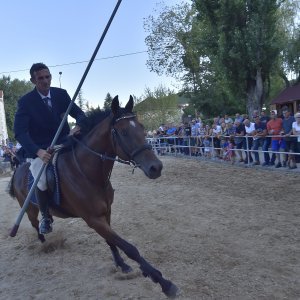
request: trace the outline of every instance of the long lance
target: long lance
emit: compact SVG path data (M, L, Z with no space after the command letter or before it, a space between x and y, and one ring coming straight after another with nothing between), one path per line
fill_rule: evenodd
M122 1L123 0L118 0L118 1L105 28L97 45L92 56L80 81L73 97L66 111L58 129L54 137L50 147L54 147L60 134L63 127L66 121L70 111L78 95L86 77L96 56L99 49L113 20L118 9ZM35 190L41 175L47 165L44 163L41 168L37 176L34 181L32 186L25 200L20 212L12 229L11 228L10 236L15 237L22 219L28 207L31 198Z

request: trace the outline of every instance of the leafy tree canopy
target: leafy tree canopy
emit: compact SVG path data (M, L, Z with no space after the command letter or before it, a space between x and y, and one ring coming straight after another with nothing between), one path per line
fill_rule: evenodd
M139 118L147 129L156 129L163 123L174 123L178 124L181 120L181 113L178 107L178 97L173 91L161 85L152 91L149 87L145 89L145 95L143 96L144 100L138 103L134 107L134 111L137 112Z
M109 110L111 107L112 101L113 99L111 95L109 94L111 93L107 93L106 97L105 97L103 109L105 110Z
M164 7L157 18L149 17L145 23L145 29L150 33L145 40L149 50L148 67L159 74L166 74L181 78L184 84L182 92L190 95L191 102L195 107L205 113L213 111L218 114L235 108L250 113L254 109L260 109L267 100L271 92L272 86L271 78L275 78L274 74L279 74L283 78L287 78L286 74L291 71L299 76L299 25L294 21L299 9L299 1L259 0L250 1L246 0L192 0L192 7L185 4L172 7Z
M0 80L0 90L3 90L4 96L4 105L6 117L7 127L9 139L14 140L13 126L14 122L14 117L16 110L17 106L17 102L19 98L33 89L33 84L29 81L15 79L13 80L8 76L3 76Z

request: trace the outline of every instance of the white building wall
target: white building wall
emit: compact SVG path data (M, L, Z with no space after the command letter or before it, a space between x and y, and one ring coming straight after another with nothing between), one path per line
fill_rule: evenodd
M5 113L4 102L4 94L2 90L0 90L0 144L6 144L6 142L8 138L7 128L6 121Z

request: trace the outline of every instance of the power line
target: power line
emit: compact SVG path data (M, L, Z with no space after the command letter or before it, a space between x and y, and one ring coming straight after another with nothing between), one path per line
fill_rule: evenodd
M121 54L113 56L104 57L96 59L94 60L104 60L117 58L122 57L135 55L148 52L149 51L143 50L145 51L140 51L123 54ZM88 60L83 60L85 61L80 61L68 63L53 65L49 65L49 68L53 68L58 67L72 65L86 63L90 61ZM10 71L0 72L0 74L13 73L20 72L29 71L29 69L21 69L19 70L14 70Z

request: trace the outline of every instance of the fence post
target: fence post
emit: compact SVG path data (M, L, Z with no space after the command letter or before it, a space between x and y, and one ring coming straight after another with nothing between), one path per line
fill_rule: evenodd
M247 134L246 137L246 154L247 164L249 168L250 162L250 157L249 146L249 142L248 138L249 138Z

